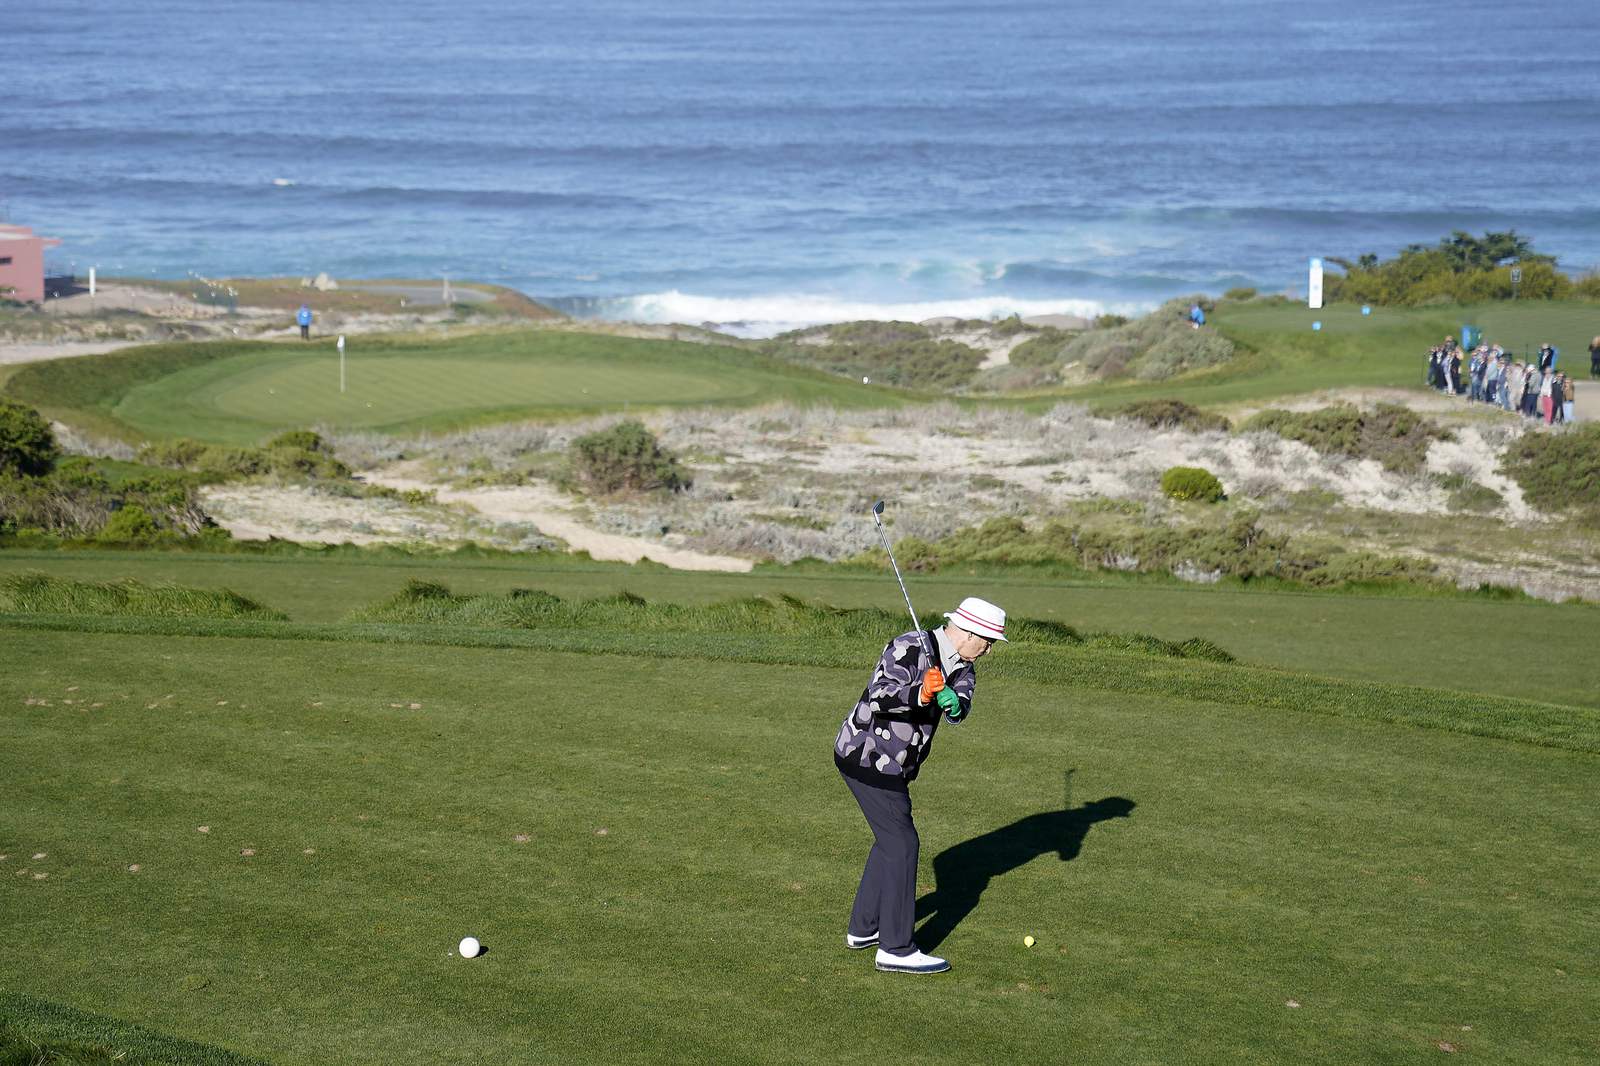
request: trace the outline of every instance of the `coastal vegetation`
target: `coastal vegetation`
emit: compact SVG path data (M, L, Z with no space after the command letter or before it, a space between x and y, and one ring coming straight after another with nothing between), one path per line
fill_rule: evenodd
M1213 583L1226 578L1245 583L1266 580L1278 585L1341 588L1402 584L1446 590L1452 586L1436 578L1434 566L1423 560L1354 550L1331 539L1299 539L1265 529L1257 512L1237 510L1181 526L1157 527L1131 519L1071 520L1055 519L1030 525L1018 518L995 517L931 543L907 536L894 545L897 560L907 571L930 572L976 564L1071 570L1111 570L1166 574L1190 581ZM851 562L862 567L886 565L881 552L866 552Z
M1377 460L1385 469L1396 472L1417 472L1424 465L1430 440L1451 440L1451 432L1400 404L1379 403L1370 410L1363 410L1353 405L1343 405L1300 412L1272 409L1263 410L1243 421L1238 428L1239 432L1268 432L1306 444L1322 454Z
M567 479L578 492L595 495L608 495L625 492L674 491L689 487L693 483L676 456L663 449L655 436L638 421L630 420L576 438L570 446Z
M1505 472L1518 483L1529 503L1549 513L1573 512L1587 525L1600 530L1600 422L1584 422L1562 434L1525 434L1509 447L1503 461Z
M1513 231L1487 232L1480 238L1459 229L1432 246L1413 243L1388 260L1369 252L1354 260L1327 256L1327 262L1343 269L1345 274L1329 274L1323 283L1326 300L1384 306L1424 307L1451 304L1462 305L1509 299L1546 300L1582 299L1600 300L1600 276L1591 275L1574 279L1558 269L1554 258L1534 250L1530 239Z
M983 360L983 354L968 345L954 340L937 338L929 326L906 322L851 322L784 333L761 345L761 351L775 358L847 377L874 380L888 385L919 389L948 389L969 385Z

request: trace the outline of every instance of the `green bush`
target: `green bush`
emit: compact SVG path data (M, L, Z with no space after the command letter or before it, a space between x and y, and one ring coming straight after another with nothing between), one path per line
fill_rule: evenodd
M1022 368L1035 368L1052 367L1059 364L1062 351L1067 341L1072 337L1071 333L1046 326L1031 337L1012 348L1009 355L1009 365Z
M1240 302L1252 300L1257 296L1257 289L1250 287L1237 287L1227 290L1223 295L1223 299L1227 301L1235 301Z
M662 489L677 490L689 487L691 482L680 466L677 458L662 448L656 438L639 421L626 421L606 429L580 437L573 441L569 451L570 476L576 487L585 492L601 495Z
M160 527L147 511L136 504L129 504L113 512L98 534L96 539L110 543L136 543L151 540L160 532Z
M1600 527L1600 423L1587 421L1556 432L1526 432L1507 449L1501 461L1501 470L1518 483L1530 504L1546 512L1577 511L1585 524Z
M1185 501L1217 502L1225 496L1221 482L1207 470L1198 467L1176 466L1164 471L1161 480L1161 487L1164 494L1170 498Z
M48 472L59 453L50 426L37 411L22 404L0 398L0 474L7 473L35 476Z
M270 441L266 447L270 450L279 449L291 449L326 455L332 455L332 448L315 432L307 430L297 430L284 433Z
M1328 262L1345 270L1343 276L1331 273L1324 280L1324 295L1328 301L1423 307L1473 303L1505 299L1562 299L1581 293L1571 279L1557 269L1554 258L1535 252L1529 239L1510 231L1485 233L1482 238L1457 230L1434 246L1412 244L1388 261L1368 252L1354 261L1329 256ZM1521 269L1521 283L1513 285L1512 269Z
M1175 398L1138 401L1105 411L1107 416L1127 418L1157 429L1182 428L1195 432L1220 430L1225 432L1232 428L1229 420L1223 416L1203 411Z

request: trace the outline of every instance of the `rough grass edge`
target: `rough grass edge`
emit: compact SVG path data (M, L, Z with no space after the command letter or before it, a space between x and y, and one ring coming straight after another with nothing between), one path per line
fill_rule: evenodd
M38 1047L31 1061L116 1062L136 1066L269 1066L265 1061L217 1046L200 1043L23 993L0 990L0 1056L9 1053L13 1046Z
M1163 658L1098 649L1010 648L981 668L986 676L1070 689L1077 688L1411 726L1600 756L1600 709L1425 687L1325 678L1265 667ZM0 614L0 629L185 637L210 637L515 649L653 659L692 659L861 670L879 645L864 641L795 640L790 637L729 637L715 634L543 631L341 623L328 624Z

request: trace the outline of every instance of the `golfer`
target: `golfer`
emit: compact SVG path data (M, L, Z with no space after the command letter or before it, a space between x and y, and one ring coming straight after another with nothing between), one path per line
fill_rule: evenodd
M946 960L920 952L913 941L919 839L913 822L908 786L926 759L941 715L953 725L966 720L976 686L975 662L1005 638L1005 611L984 600L970 596L945 617L950 621L940 629L899 635L888 644L863 694L842 725L835 742L835 763L865 816L874 836L848 925L845 946L856 950L877 945L876 966L879 970L912 973L936 973L951 969ZM929 661L927 647L935 649L939 662Z

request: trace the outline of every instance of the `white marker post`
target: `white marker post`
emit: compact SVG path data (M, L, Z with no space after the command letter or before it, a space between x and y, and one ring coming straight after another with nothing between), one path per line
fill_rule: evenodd
M88 277L89 294L92 300L96 295L96 267L90 267Z
M344 335L339 335L337 342L337 347L339 355L340 385L340 393L344 394L346 390L345 355L345 350L346 344Z
M1323 305L1323 261L1319 258L1310 258L1308 293L1308 308L1313 309L1320 309Z

